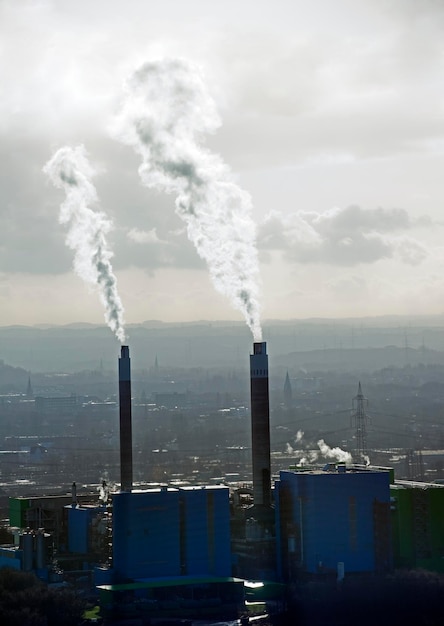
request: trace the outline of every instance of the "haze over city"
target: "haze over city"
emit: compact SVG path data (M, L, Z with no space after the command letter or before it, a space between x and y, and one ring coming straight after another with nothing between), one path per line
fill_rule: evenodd
M122 112L130 78L142 66L179 60L197 72L210 103L214 103L212 122L199 129L198 145L226 167L224 175L246 195L247 216L256 227L256 245L259 262L258 297L262 318L345 317L392 314L439 314L443 311L444 282L442 277L443 131L442 33L444 10L442 3L404 0L361 2L316 0L308 5L299 1L206 3L202 1L151 3L135 0L127 4L99 0L95 2L1 2L0 24L3 52L0 69L4 89L0 110L2 197L0 263L0 325L85 322L103 323L104 309L97 294L73 270L73 250L65 244L67 226L58 219L64 192L50 184L42 169L60 148L84 146L99 201L90 206L110 220L106 233L112 267L127 324L156 318L165 321L244 319L240 310L213 286L211 271L187 235L187 226L175 208L176 193L171 189L148 187L138 174L141 158L116 132L115 123Z

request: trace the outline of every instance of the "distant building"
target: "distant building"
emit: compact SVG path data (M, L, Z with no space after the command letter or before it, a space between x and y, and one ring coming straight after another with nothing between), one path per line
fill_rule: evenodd
M156 393L154 398L157 407L164 407L170 409L175 409L188 407L190 404L190 396L186 393L181 393L176 392L172 393Z
M35 399L35 409L39 414L46 415L71 415L78 409L77 398L74 394L70 396L50 397L37 396Z

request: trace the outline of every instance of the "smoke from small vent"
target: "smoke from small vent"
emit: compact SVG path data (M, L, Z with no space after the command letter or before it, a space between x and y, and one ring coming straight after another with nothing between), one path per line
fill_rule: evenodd
M115 118L111 132L114 137L131 146L142 159L139 174L144 186L176 194L176 212L186 224L188 237L207 264L213 284L218 291L227 296L235 307L241 311L256 341L261 341L261 331L258 298L259 265L255 241L255 225L251 216L252 205L250 195L235 183L229 168L218 155L210 152L203 144L205 135L216 130L220 123L214 102L208 93L200 73L196 67L181 59L166 59L144 64L128 80L125 87L125 96L120 114Z
M105 321L121 343L125 340L123 308L117 289L117 281L112 268L111 259L113 255L105 237L112 227L112 223L102 211L94 211L89 207L98 201L97 192L91 181L95 173L87 158L86 151L82 145L75 148L65 147L58 150L42 169L56 187L65 190L66 197L60 208L59 219L60 223L69 225L66 243L74 252L74 270L84 281L98 288L100 298L105 308Z
M343 450L339 446L331 448L323 439L318 439L317 444L319 451L313 450L307 450L305 454L301 459L297 466L302 466L307 464L314 463L321 458L328 460L336 461L341 463L352 464L353 462L353 458L350 452Z
M339 462L351 464L352 462L352 456L350 452L342 450L340 447L334 447L332 448L326 444L324 440L320 439L317 443L321 455L326 459L331 459Z

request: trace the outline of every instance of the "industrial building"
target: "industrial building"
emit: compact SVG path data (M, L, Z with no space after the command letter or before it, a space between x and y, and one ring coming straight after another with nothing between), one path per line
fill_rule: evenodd
M52 536L41 528L37 531L18 529L13 532L14 540L14 545L0 546L0 567L7 567L18 570L29 572L34 571L38 576L44 580L48 580L48 564L52 551Z
M183 486L162 485L147 489L135 489L133 484L130 356L128 346L122 346L119 362L120 452L120 492L109 494L104 484L100 494L78 495L74 483L71 495L35 498L10 498L10 526L16 528L14 546L0 547L0 564L34 572L50 582L55 560L66 571L90 572L104 610L125 614L125 607L137 605L141 613L159 616L172 615L182 617L206 613L236 617L244 602L244 578L293 583L301 578L333 576L340 580L347 575L382 573L394 567L421 567L444 571L444 486L396 482L388 469L331 463L322 468L293 468L281 470L272 490L270 447L268 360L265 342L255 342L250 360L252 465L252 484L233 492L225 485ZM365 452L363 396L359 385L361 451Z
M362 573L387 571L391 566L390 505L390 472L383 470L329 464L322 469L300 469L281 471L275 486L277 556L278 576L283 580L293 580L302 574L331 574L343 570L347 573Z
M166 487L141 491L121 492L113 495L113 555L111 568L96 568L95 578L103 606L113 611L121 611L128 599L151 608L151 612L172 615L176 612L183 614L217 611L227 616L236 616L243 605L243 581L231 577L230 521L229 488L222 486L205 486L201 487L170 488Z
M396 568L419 568L431 571L444 572L444 485L431 483L408 481L396 481L390 486L392 519L394 562Z
M188 617L226 619L234 620L244 611L245 601L244 581L240 579L199 576L194 577L152 578L134 582L110 585L102 585L98 586L100 604L103 614L122 617L147 616L169 617L183 619Z
M219 486L170 488L165 487L143 491L123 492L113 495L113 581L118 582L146 578L189 576L213 576L226 577L231 575L229 494L229 487Z
M133 490L132 467L131 413L131 384L129 351L127 346L122 346L119 364L121 491L112 496L112 563L107 568L97 568L95 577L103 607L114 612L122 611L129 598L154 612L183 613L214 609L227 615L236 615L243 604L243 586L239 580L231 578L230 521L229 488L224 486L180 487L162 487L145 490Z
M52 541L56 552L65 550L67 542L68 515L67 510L71 508L74 499L75 506L98 505L98 494L75 494L71 493L62 495L22 497L15 497L9 498L9 523L11 528L26 529L35 532L42 528L52 536Z
M10 525L17 529L15 545L0 549L0 566L8 565L27 571L34 571L43 579L52 582L55 562L67 572L94 572L94 582L106 605L118 611L129 597L146 601L151 608L160 611L198 608L226 606L225 614L236 615L243 605L243 581L230 577L232 573L229 488L222 485L170 487L164 486L143 490L133 488L132 454L131 381L129 348L122 345L119 361L120 451L121 488L119 493L109 494L104 484L99 494L79 495L74 482L70 495L36 498L10 498Z

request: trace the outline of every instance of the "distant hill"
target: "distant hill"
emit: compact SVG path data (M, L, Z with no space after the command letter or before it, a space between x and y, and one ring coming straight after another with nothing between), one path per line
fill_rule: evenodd
M444 352L427 349L400 348L395 346L387 346L382 348L369 348L334 350L319 350L300 352L295 352L285 355L279 355L275 358L280 367L284 366L289 369L299 368L311 372L332 370L346 372L356 371L367 372L393 367L401 368L407 365L416 366L422 363L425 364L444 365Z
M27 388L28 378L29 375L27 371L19 367L13 367L4 363L1 359L0 362L0 394L3 393L10 392L14 390L18 393L25 393Z
M263 329L271 366L275 368L301 367L311 371L334 368L367 371L393 365L443 363L444 339L444 316L436 316L407 318L389 316L375 318L336 320L322 319L265 321ZM180 367L248 369L253 340L245 323L221 321L211 322L203 320L185 323L166 323L156 320L149 320L140 324L127 327L132 364L135 369L149 369L154 365L156 358L160 367ZM33 372L71 372L101 369L115 371L120 350L119 343L107 327L84 323L62 326L41 325L33 327L19 326L0 327L0 359L14 367Z

